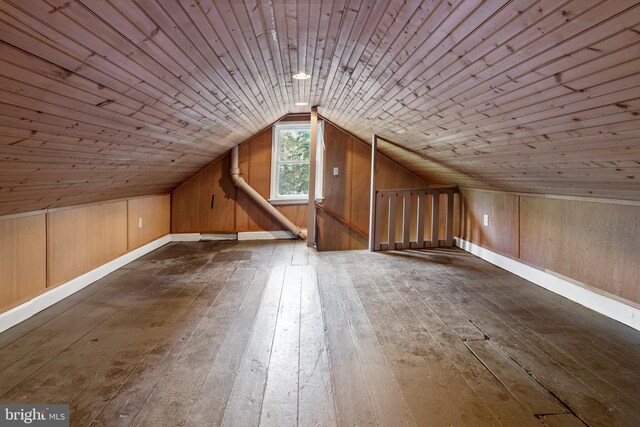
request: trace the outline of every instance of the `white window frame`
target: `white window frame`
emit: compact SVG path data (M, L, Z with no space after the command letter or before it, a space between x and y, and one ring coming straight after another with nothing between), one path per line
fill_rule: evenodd
M271 177L269 202L273 204L300 204L308 202L308 195L296 196L282 196L277 194L278 184L278 175L280 163L278 153L279 153L280 131L305 128L310 129L310 121L288 121L278 123L273 126L272 133ZM316 200L322 200L323 180L324 140L324 121L318 121L318 130L316 148Z

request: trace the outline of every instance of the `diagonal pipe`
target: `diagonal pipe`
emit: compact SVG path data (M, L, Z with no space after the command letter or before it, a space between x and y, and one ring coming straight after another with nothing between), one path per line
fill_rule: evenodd
M296 236L306 241L306 234L296 225L273 206L244 180L239 174L240 172L238 158L238 147L237 145L232 148L231 155L231 163L230 174L233 184L243 191L277 221L295 236Z

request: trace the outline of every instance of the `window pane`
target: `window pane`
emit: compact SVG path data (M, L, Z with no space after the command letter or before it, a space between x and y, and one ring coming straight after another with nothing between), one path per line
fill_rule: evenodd
M310 130L282 130L280 133L279 158L280 161L308 161L310 157L309 155L310 147Z
M309 164L281 164L279 167L279 181L278 196L300 196L308 194L309 178Z

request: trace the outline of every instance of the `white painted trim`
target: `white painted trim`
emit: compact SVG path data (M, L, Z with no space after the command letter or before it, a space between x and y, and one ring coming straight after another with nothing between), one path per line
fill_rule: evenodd
M268 199L267 201L272 205L307 205L308 203L308 197L303 197L305 198L298 198L284 199L286 198L278 199Z
M308 198L303 198L305 199L268 199L267 201L272 205L307 205L308 203ZM315 200L317 203L321 203L324 201L324 197L316 197Z
M238 232L238 241L255 240L266 240L289 239L297 239L298 237L294 235L287 231L259 231L255 232ZM306 229L302 231L306 233Z
M266 240L289 239L295 239L299 238L286 231L257 231L255 232L243 232L219 234L191 233L180 233L171 235L171 241L176 242L187 242L205 240L215 240L216 236L221 240L237 240L241 241L254 240ZM307 230L301 230L305 232Z
M634 303L581 283L564 279L553 273L535 268L521 262L486 249L456 236L456 246L481 258L495 265L519 276L535 284L631 327L640 331L640 306Z
M200 240L202 241L223 240L227 241L238 240L238 233L233 232L235 233L200 233Z
M146 254L172 241L172 235L167 235L125 254L90 271L86 273L37 296L30 300L5 312L0 314L0 333L31 317L41 311L56 303L129 263Z
M175 234L171 234L171 241L174 242L180 242L199 241L201 236L200 233L179 233Z

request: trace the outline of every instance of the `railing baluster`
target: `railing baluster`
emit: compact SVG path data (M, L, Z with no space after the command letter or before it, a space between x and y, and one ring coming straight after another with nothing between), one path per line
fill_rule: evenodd
M402 230L403 234L402 247L404 249L410 248L410 239L411 217L411 211L412 191L403 191L403 217Z
M389 200L388 232L388 250L396 250L395 242L396 243L395 237L396 223L396 203L397 193L394 192L389 194L388 198Z
M446 222L446 246L453 246L453 232L454 210L454 193L450 190L447 194L447 199Z
M380 192L376 192L376 205L375 219L374 250L381 250L381 241L382 219L382 212L384 208L385 204L384 194Z
M424 248L424 222L425 210L426 196L424 191L421 190L417 192L417 215L416 238L416 248Z
M379 190L376 193L375 226L373 245L375 250L387 250L449 246L453 246L454 198L454 194L458 190L455 188ZM440 240L439 226L440 222L440 194L446 194L447 198L446 204L445 231L446 235L444 240ZM431 197L431 241L425 240L425 228L428 223L425 218L428 197ZM401 241L396 241L398 198L402 198L402 236ZM383 226L382 221L384 209L387 209L388 214L387 233L388 237L387 242L382 242L382 232ZM416 216L415 242L411 240L411 217L415 210ZM417 198L416 208L412 208L412 198L415 194Z
M431 233L431 247L439 247L439 197L440 193L437 190L432 193L432 210Z

